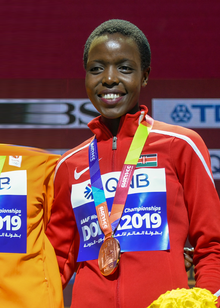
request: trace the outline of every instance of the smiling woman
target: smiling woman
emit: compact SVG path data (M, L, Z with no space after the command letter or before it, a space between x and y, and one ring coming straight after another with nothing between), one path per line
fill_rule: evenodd
M220 213L219 198L214 186L208 151L201 137L193 131L179 126L175 126L154 120L148 114L148 108L144 105L139 105L139 97L142 88L146 86L150 71L150 49L146 37L135 25L123 20L109 20L94 30L86 42L84 54L84 65L86 72L86 91L92 103L101 115L92 120L88 125L94 136L63 155L56 168L55 182L55 196L51 218L47 230L47 234L56 250L63 286L67 284L73 272L77 271L73 288L71 308L103 307L110 308L114 307L131 308L147 307L162 294L169 290L179 288L188 288L188 281L184 261L184 245L188 236L191 245L195 248L194 259L196 286L209 289L213 293L219 290L220 272ZM105 213L105 229L100 212L100 207Z

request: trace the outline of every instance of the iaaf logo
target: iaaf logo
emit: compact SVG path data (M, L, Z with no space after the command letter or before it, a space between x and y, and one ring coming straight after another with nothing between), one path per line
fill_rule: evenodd
M0 99L0 128L87 128L87 123L100 114L99 113L88 99L17 99Z
M153 119L161 121L171 124L176 124L187 127L196 128L200 128L209 127L211 128L216 127L220 127L220 99L152 99L152 109Z

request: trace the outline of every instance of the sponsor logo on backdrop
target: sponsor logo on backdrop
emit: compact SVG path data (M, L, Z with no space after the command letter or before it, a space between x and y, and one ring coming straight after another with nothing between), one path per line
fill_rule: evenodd
M211 166L214 179L220 179L220 149L212 149L210 150L209 150L211 161Z
M177 105L171 114L171 118L172 118L174 122L179 123L188 123L192 117L192 113L189 110L186 105Z
M154 119L165 122L170 124L174 124L194 128L220 128L220 99L152 99L152 115Z
M88 99L0 99L0 128L87 128L87 123L99 114Z

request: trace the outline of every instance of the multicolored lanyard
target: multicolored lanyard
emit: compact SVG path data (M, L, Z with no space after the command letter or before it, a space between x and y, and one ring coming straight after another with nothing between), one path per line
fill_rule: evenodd
M97 140L94 138L89 147L89 163L91 183L92 191L97 214L100 227L106 238L111 237L115 231L118 225L122 215L132 177L138 161L145 143L152 127L152 119L150 118L149 122L143 121L139 125L136 131L131 144L124 163L119 179L111 211L110 218L109 216L107 204L102 183L98 157Z
M0 176L2 171L6 158L6 156L0 156Z

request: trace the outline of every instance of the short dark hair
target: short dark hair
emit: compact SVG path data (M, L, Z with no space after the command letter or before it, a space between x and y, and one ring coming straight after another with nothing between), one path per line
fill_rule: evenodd
M146 37L142 31L136 26L128 21L124 20L116 19L112 19L107 21L106 21L98 26L90 35L87 40L84 49L84 53L83 58L84 64L84 68L86 68L88 59L88 55L91 44L95 38L99 37L105 34L110 34L119 33L125 36L127 36L133 39L136 43L138 47L140 53L142 70L143 70L149 67L151 62L151 52L149 43Z

